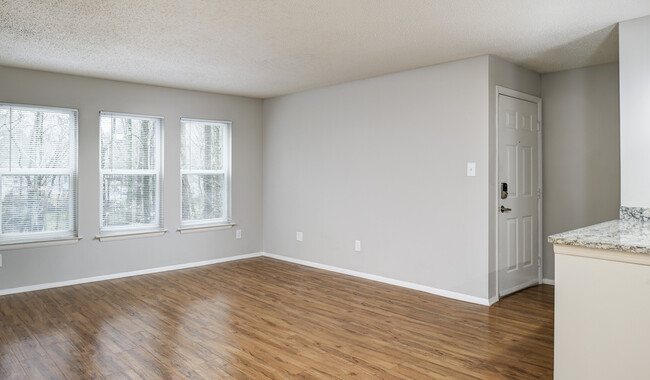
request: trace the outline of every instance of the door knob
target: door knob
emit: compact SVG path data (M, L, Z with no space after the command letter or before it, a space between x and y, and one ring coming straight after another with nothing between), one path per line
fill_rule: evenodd
M509 212L513 209L509 208L507 208L502 205L500 208L500 212L502 213Z

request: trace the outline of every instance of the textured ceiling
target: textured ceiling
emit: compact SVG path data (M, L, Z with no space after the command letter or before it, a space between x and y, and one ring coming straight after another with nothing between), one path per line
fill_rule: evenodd
M650 0L302 0L0 0L0 65L20 67L182 88L265 98L348 81L485 54L493 54L541 73L617 61L617 22L650 14Z

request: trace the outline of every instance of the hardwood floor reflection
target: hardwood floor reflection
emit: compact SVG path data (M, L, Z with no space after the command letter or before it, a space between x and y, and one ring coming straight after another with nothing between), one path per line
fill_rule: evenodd
M107 379L248 378L252 379L301 378L305 379L354 378L378 378L523 379L552 378L553 346L553 287L544 285L531 288L506 298L490 308L266 258L257 258L191 269L94 283L0 297L0 379Z

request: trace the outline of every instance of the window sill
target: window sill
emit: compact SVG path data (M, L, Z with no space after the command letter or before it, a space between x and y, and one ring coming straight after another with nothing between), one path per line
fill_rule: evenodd
M63 245L76 244L83 237L76 237L72 238L66 238L56 239L37 241L19 242L11 243L6 243L0 244L0 251L1 251L32 248L45 247Z
M223 223L225 224L211 225L198 226L182 227L176 230L182 234L202 232L215 231L231 229L232 227L237 225L234 223Z
M154 230L156 231L133 232L111 233L96 236L95 238L101 242L105 242L121 240L138 238L153 237L161 236L165 234L168 230Z

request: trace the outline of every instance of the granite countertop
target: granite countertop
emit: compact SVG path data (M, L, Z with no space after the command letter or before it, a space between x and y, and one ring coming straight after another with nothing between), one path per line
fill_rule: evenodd
M636 218L625 215L621 212L622 219L610 221L570 231L549 236L548 240L550 243L601 249L650 254L650 221L645 220L645 218Z

